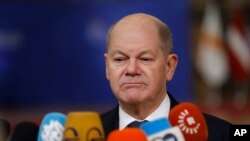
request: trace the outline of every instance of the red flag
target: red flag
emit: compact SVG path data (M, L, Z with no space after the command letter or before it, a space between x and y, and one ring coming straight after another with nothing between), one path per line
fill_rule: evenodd
M240 83L246 81L248 76L249 76L250 70L250 49L249 45L247 41L244 24L243 20L243 16L240 10L241 9L235 9L232 16L231 21L227 29L227 35L228 49L228 53L230 61L230 67L232 74L232 76L236 82Z

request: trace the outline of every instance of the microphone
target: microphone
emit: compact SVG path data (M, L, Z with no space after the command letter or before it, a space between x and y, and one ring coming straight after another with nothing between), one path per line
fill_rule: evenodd
M113 131L108 135L107 140L108 141L147 141L146 135L145 134L141 129L137 128L126 128L122 130L118 130L118 129Z
M6 141L6 140L10 133L10 124L7 120L0 118L0 141Z
M37 140L38 130L38 125L34 124L35 123L24 121L26 122L22 122L17 125L11 134L8 139L8 141L35 141Z
M172 127L168 120L165 118L161 118L156 120L142 124L140 127L145 133L147 136L148 141L185 141L184 136L183 136L181 131L180 131L179 127L176 126Z
M41 123L37 139L37 141L61 141L63 138L64 125L66 120L66 116L64 114L56 112L54 112L46 114Z
M207 141L208 137L208 132L207 125L202 113L201 112L198 107L193 104L189 103L181 103L173 108L170 112L169 117L170 123L175 126L178 126L182 132L184 136L187 141L192 141L196 140L203 141Z
M105 139L104 133L101 121L98 113L96 112L72 112L68 113L66 122L65 123L65 128L64 132L63 141L73 141L71 140L78 141L104 141Z

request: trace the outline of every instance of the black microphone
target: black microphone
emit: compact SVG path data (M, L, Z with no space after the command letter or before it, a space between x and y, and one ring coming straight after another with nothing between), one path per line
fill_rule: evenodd
M11 127L9 122L7 120L0 118L0 141L6 141L6 140L10 133L10 127Z
M31 122L24 121L24 122L19 123L15 128L11 134L8 139L8 141L37 141L38 132L39 128L38 125L35 124Z

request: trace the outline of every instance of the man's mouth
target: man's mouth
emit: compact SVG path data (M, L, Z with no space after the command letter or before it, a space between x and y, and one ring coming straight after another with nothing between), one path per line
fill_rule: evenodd
M132 87L130 88L135 87L142 87L140 86L144 85L144 83L136 82L131 82L127 83L123 83L123 85L121 86L128 88L129 88Z

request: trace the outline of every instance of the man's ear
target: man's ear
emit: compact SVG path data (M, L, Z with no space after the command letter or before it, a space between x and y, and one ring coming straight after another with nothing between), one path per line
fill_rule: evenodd
M105 63L106 77L109 81L109 75L108 62L108 54L106 52L104 55Z
M167 82L168 81L172 80L173 77L178 63L178 56L175 54L169 54L167 58L166 71L167 74L166 75Z

